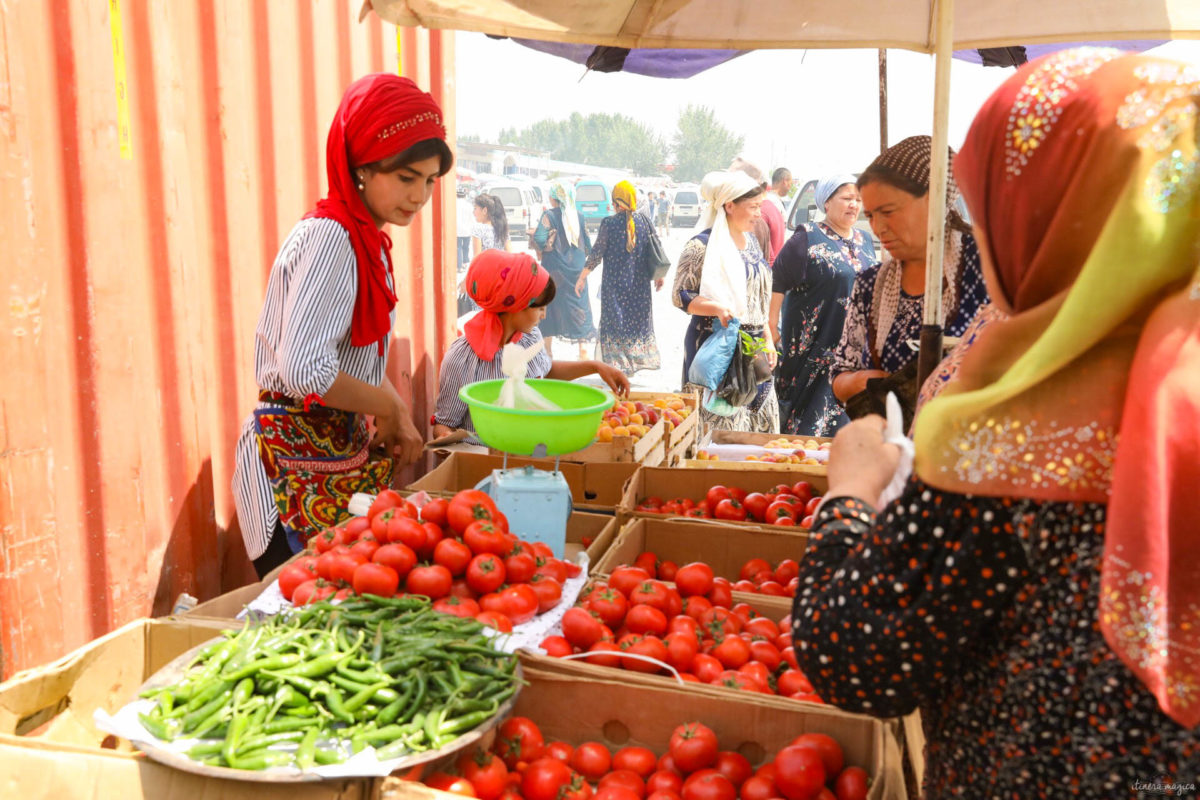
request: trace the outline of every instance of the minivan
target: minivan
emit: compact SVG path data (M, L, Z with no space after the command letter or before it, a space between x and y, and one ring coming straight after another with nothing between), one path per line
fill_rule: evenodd
M575 185L575 199L576 207L583 217L585 226L591 236L595 236L603 219L611 214L611 193L609 187L601 181L592 179L582 179Z
M510 240L524 240L528 238L528 229L537 222L540 207L528 185L510 181L498 181L487 184L485 192L499 198L505 208Z
M676 190L672 198L670 223L671 227L692 226L698 222L701 212L701 201L698 189L692 188L681 188Z

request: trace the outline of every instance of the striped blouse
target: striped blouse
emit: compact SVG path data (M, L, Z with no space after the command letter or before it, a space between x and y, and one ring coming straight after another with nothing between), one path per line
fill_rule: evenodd
M506 377L501 368L502 352L498 352L490 362L483 361L471 348L465 337L460 337L451 344L442 362L439 377L439 391L434 422L440 425L474 431L467 405L457 396L461 387L474 382ZM527 378L542 379L549 373L552 365L551 359L543 349L528 363ZM523 335L517 343L526 348L532 347L543 340L540 330L536 327L529 333Z
M316 218L300 220L283 243L272 267L255 338L255 375L258 387L299 399L311 393L323 396L341 372L378 387L384 377L391 336L385 338L382 356L375 342L363 347L352 346L350 329L357 289L356 259L346 230L334 220ZM256 559L265 552L279 517L274 494L258 454L253 413L245 421L236 446L236 463L232 487L239 521L249 558Z

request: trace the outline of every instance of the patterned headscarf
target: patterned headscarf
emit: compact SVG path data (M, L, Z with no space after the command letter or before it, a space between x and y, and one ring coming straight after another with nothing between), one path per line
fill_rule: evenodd
M572 247L578 247L580 233L578 215L576 208L573 190L569 185L561 181L557 181L552 184L549 196L560 204L563 226L567 236L568 244Z
M817 207L821 212L825 214L825 207L830 198L832 198L841 187L848 184L855 185L857 178L849 174L837 174L823 179L817 184L814 195L814 200Z
M480 306L481 310L464 325L464 334L473 350L482 360L490 362L503 346L503 326L499 313L522 311L544 291L550 276L529 254L489 249L482 252L471 262L464 283L468 296ZM510 341L516 342L522 334L516 331Z
M947 323L954 321L958 311L959 289L964 268L963 259L963 237L972 235L970 227L955 210L959 199L959 192L952 168L947 175L946 224L944 241L942 306ZM873 354L881 353L899 308L902 272L902 264L889 255L882 263L874 286L871 305L871 322L875 340L868 343ZM922 135L906 138L890 148L874 160L868 169L879 168L908 179L921 187L927 193L930 185L931 137ZM864 184L861 177L858 183L860 189Z
M624 180L615 185L613 189L613 200L618 209L625 212L627 217L627 237L626 248L627 252L633 252L636 242L635 224L633 215L637 208L636 188L628 181Z
M391 331L390 312L397 302L386 276L392 274L391 258L381 255L392 248L390 238L376 225L357 190L352 169L396 155L425 139L446 139L440 108L430 94L420 90L412 80L387 73L366 75L348 86L331 124L327 140L327 161L328 193L305 218L331 218L347 230L356 257L357 291L351 325L351 343L359 348L377 341L382 355L383 340Z
M1025 65L992 95L976 117L956 164L985 251L984 270L993 300L1008 317L989 323L963 358L956 378L916 417L916 470L923 480L948 491L1108 504L1100 587L1099 625L1113 650L1156 697L1164 712L1191 729L1200 723L1200 560L1195 557L1200 540L1196 495L1200 482L1200 381L1200 70L1178 62L1085 47L1057 53Z

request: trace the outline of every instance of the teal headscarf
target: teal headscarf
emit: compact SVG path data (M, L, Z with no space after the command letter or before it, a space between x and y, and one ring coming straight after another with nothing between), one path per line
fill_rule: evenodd
M572 247L578 247L580 234L578 216L575 204L573 189L567 184L561 181L556 181L551 185L550 197L559 203L562 216L562 223L568 239L568 244Z

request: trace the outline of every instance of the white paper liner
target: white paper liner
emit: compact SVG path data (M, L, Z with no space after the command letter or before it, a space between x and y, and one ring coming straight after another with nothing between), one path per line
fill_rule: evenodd
M816 450L773 448L768 448L757 445L729 443L711 443L698 447L711 456L717 456L720 460L729 461L744 461L749 454L756 456L793 454L814 459L822 463L827 463L829 455L828 450Z

